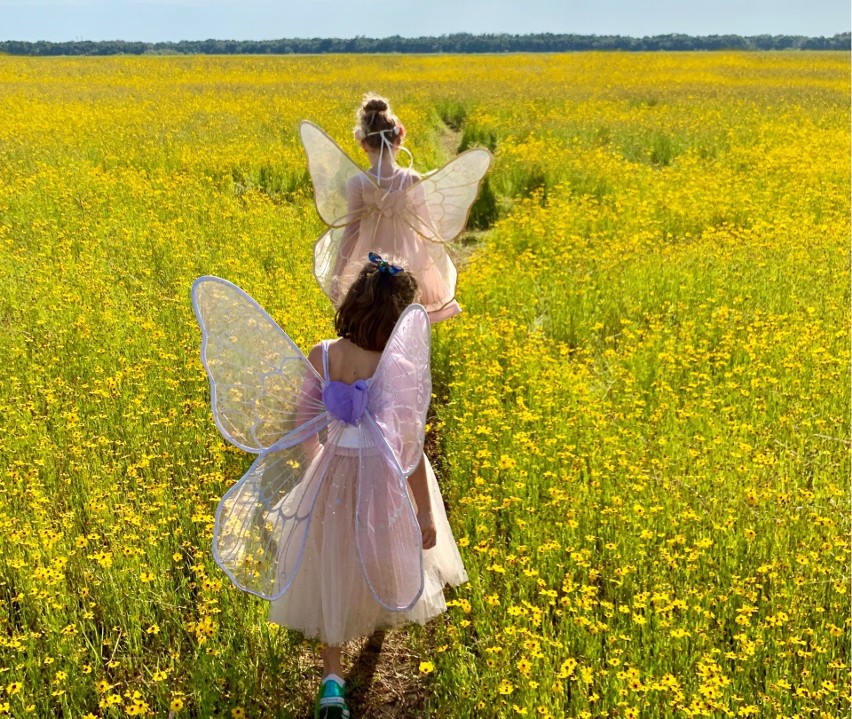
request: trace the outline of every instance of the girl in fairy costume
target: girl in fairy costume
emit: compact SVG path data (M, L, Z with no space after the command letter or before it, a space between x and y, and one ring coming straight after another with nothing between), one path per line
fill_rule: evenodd
M314 715L322 719L348 719L340 647L348 640L408 621L423 623L446 609L443 586L463 584L467 577L447 520L437 483L423 452L426 413L431 396L429 319L423 306L414 304L418 284L411 273L372 254L343 297L334 319L338 338L318 343L306 357L258 304L235 285L215 277L202 277L193 284L193 305L202 330L202 359L209 376L214 418L222 434L235 445L259 456L246 473L223 497L216 512L213 547L215 560L239 588L271 601L269 619L322 641L324 673Z
M421 301L433 323L452 317L461 311L455 296L457 272L445 247L447 242L456 238L464 228L470 209L491 159L490 152L481 148L468 150L438 170L422 176L411 167L401 167L396 163L399 152L410 154L403 144L406 129L392 112L386 99L368 94L357 112L354 134L367 156L370 167L363 171L318 126L306 121L301 123L301 136L307 155L319 215L331 227L314 245L314 272L323 290L337 307L358 273L362 257L370 250L400 258L419 283Z

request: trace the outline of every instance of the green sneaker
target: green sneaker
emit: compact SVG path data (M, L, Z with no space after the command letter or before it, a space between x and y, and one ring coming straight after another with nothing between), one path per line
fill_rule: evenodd
M316 701L314 719L350 719L350 712L345 700L344 689L335 680L327 679L322 682Z

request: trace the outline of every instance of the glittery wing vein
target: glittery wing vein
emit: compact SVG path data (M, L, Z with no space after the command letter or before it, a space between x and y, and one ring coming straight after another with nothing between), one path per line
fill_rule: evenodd
M304 393L306 379L312 376L319 383L321 379L302 352L265 311L248 295L235 285L218 277L201 277L193 283L192 298L195 313L202 330L202 360L209 377L212 408L215 422L222 433L231 443L248 452L260 453L292 434L290 441L295 444L306 432L311 435L325 410L322 400Z
M307 121L301 121L300 126L300 135L308 160L308 169L312 180L316 205L319 214L323 221L331 227L341 227L359 221L361 212L349 212L348 193L350 182L364 173L322 129Z

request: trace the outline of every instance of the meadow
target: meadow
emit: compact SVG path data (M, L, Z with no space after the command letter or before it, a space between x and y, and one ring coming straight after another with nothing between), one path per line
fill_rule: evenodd
M368 89L388 95L409 132L407 144L424 171L469 146L489 146L496 158L465 235L451 248L461 263L458 296L465 312L433 330L434 395L429 446L471 582L448 593L450 610L430 626L395 632L386 639L386 666L353 704L359 717L847 717L850 710L850 57L848 53L587 54L522 56L0 58L0 420L0 713L16 717L307 717L319 677L311 643L265 622L265 604L234 589L212 561L210 543L215 503L252 459L224 442L213 424L189 291L195 276L217 274L244 287L304 349L332 334L332 311L311 274L312 243L321 233L298 135L299 119L316 121L358 159L351 133L356 106Z

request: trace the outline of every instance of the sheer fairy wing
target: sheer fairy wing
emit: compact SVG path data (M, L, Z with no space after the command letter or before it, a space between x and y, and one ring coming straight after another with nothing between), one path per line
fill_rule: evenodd
M355 280L367 260L366 256L354 256L355 243L349 241L349 227L331 227L316 242L314 246L314 274L323 291L335 307L339 306L347 290Z
M315 200L318 212L325 223L332 227L339 227L357 221L361 214L350 212L348 197L351 181L364 173L322 129L309 121L301 121L300 126L300 135L308 160L308 168L313 184Z
M213 540L214 559L238 588L268 600L277 599L289 589L301 565L312 515L340 433L339 427L332 425L322 437L262 453L246 473L222 498L216 512Z
M481 148L466 151L436 171L425 176L408 190L413 202L408 203L408 212L412 213L406 220L421 235L427 239L440 242L450 241L458 236L465 227L470 210L479 190L480 184L492 160L491 152Z
M246 474L222 497L216 512L213 545L214 559L240 589L271 600L286 592L297 572L302 557L313 508L339 432L322 399L323 380L295 344L251 297L233 284L217 277L200 277L192 286L193 307L202 330L202 360L209 377L214 420L225 437L236 446L259 455Z
M197 279L192 286L193 307L202 331L202 361L209 377L213 416L218 428L230 442L248 452L260 453L270 448L294 444L313 435L329 421L325 406L316 390L322 380L302 352L254 300L234 284L220 278L207 276Z
M429 319L423 307L413 304L403 312L386 346L378 367L370 383L367 411L361 424L362 445L374 448L372 452L361 449L356 506L356 546L366 581L377 601L391 611L406 611L414 605L423 590L422 537L407 486L407 478L421 460L427 410L431 396Z
M367 409L386 442L399 471L406 479L418 465L422 453L427 413L431 397L430 353L430 324L427 312L421 305L409 305L401 315L387 343L371 382Z

